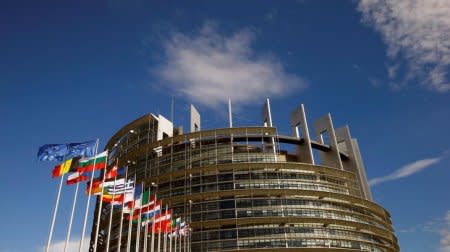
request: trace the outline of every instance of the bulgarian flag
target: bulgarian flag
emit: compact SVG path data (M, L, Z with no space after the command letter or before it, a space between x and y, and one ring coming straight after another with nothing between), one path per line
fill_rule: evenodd
M67 185L71 185L79 182L88 180L88 177L83 175L79 172L74 172L68 176L68 178L66 182Z
M70 159L69 159L56 166L55 167L52 173L52 176L53 178L58 177L71 171L75 171L78 165L79 157L74 158Z
M90 172L96 170L105 169L106 167L106 161L108 153L108 151L104 151L96 156L95 157L87 158L79 160L79 162L77 170L80 172Z

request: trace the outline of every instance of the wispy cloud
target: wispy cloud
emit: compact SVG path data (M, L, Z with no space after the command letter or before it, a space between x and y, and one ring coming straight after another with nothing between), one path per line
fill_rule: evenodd
M441 252L450 252L450 211L448 211L444 219L445 223L446 223L446 227L441 230L440 233L441 237L440 242L440 248Z
M59 252L64 251L65 242L64 240L61 240L52 242L50 248L50 252ZM79 237L77 238L72 238L70 242L68 244L68 250L66 251L73 252L79 251L79 249L80 239ZM89 241L90 237L85 237L85 241L83 245L83 249L80 251L88 251L89 249ZM45 247L41 247L41 250L39 251L45 251Z
M436 0L359 0L357 9L362 13L364 22L380 32L384 41L387 45L387 54L389 58L393 63L387 65L388 76L391 81L394 88L400 88L406 85L412 80L416 79L425 87L441 92L446 92L450 90L450 14L450 1ZM406 62L404 76L399 76L399 67L402 62Z
M440 236L440 243L436 247L438 251L443 252L450 252L450 210L446 212L445 217L434 218L424 223L418 224L412 227L408 228L399 229L398 232L401 233L409 233L422 232L435 234Z
M430 167L435 164L440 162L444 157L447 154L441 155L443 156L433 158L429 158L415 161L409 164L403 166L396 170L390 174L382 177L378 177L374 178L369 181L369 185L373 186L382 183L389 181L398 179L410 176L423 170Z
M214 108L227 102L228 96L232 98L234 103L244 104L259 101L265 97L283 96L306 87L307 83L304 79L297 75L287 73L282 64L273 55L256 53L251 46L255 39L255 34L248 29L238 31L230 35L226 35L219 32L214 24L206 23L197 34L189 35L177 32L172 34L164 46L166 58L163 64L153 70L163 84L175 92L192 100Z

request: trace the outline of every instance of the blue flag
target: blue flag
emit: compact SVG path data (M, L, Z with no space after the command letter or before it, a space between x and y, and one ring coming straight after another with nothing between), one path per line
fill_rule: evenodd
M118 170L117 175L120 176L124 176L126 172L127 167L120 167Z
M48 144L44 145L39 148L37 156L40 161L57 161L61 162L65 160L62 159L66 159L78 156L83 157L89 157L94 156L95 150L96 140L84 142L79 143L59 144Z
M48 144L44 145L39 148L37 156L40 161L57 161L62 162L64 157L67 155L68 151L68 146L65 144Z
M83 157L89 157L94 156L95 152L96 139L91 141L89 141L78 143L69 143L68 146L68 152L67 156L70 157L80 156Z

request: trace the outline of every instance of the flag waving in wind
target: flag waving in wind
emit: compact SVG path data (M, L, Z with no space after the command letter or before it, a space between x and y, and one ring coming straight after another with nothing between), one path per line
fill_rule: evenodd
M52 177L54 178L70 172L76 171L78 164L79 157L77 157L75 158L69 159L56 166L55 167L52 173Z
M68 176L66 183L67 185L71 185L79 182L88 180L88 177L83 175L83 174L76 171Z
M91 141L83 142L79 143L57 144L47 144L40 147L39 148L37 156L40 161L58 161L62 162L66 158L71 158L76 156L87 157L94 156L96 141L94 140Z
M95 157L87 158L79 160L78 171L81 172L90 172L96 170L105 169L106 167L106 160L108 153L108 151L104 151L96 156Z

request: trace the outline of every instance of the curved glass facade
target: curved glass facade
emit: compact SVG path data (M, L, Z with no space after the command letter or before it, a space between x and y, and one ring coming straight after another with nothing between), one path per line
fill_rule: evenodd
M118 157L120 163L129 165L128 176L137 178L137 183L157 184L157 196L172 208L175 215L181 216L190 223L192 231L189 242L182 246L182 251L250 251L262 249L275 251L303 248L314 249L306 251L362 251L395 252L399 250L388 211L364 197L363 188L358 180L358 174L349 170L329 166L302 162L304 153L291 151L305 143L301 138L295 139L291 137L278 135L275 128L265 127L229 128L195 132L187 134L179 133L157 140L158 122L152 114L141 118L127 125L112 137L106 148L110 149L113 157ZM111 232L114 239L119 239L119 226L116 218ZM332 148L317 142L315 149L326 152ZM344 163L350 158L346 152L338 152ZM121 239L127 239L127 230L123 229ZM109 210L106 206L101 213L108 214Z

